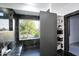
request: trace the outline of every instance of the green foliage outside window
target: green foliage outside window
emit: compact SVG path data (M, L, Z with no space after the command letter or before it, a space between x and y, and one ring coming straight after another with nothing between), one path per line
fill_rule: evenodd
M27 37L28 39L29 35L30 35L34 37L39 37L39 33L40 34L38 30L35 25L35 23L31 20L23 20L20 24L20 29L19 27L20 31L19 29L21 35L23 35L23 38Z

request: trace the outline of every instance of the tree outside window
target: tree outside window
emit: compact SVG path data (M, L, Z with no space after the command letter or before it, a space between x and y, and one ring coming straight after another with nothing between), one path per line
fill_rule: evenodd
M39 29L36 28L37 23L36 25L34 21L35 20L21 20L21 22L19 26L20 38L20 39L24 39L31 38L39 37L40 35Z

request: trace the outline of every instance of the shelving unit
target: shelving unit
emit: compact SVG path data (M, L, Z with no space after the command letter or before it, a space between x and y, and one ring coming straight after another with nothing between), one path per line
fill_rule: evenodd
M64 50L64 17L62 16L58 16L57 19L57 50L61 49Z

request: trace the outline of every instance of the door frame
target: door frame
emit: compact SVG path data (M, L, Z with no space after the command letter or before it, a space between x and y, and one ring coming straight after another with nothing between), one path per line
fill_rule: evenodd
M66 15L64 15L64 51L68 52L69 50L69 41L70 29L69 30L70 26L70 22L69 18L72 16L74 16L79 15L79 10L78 10L76 11L75 11Z

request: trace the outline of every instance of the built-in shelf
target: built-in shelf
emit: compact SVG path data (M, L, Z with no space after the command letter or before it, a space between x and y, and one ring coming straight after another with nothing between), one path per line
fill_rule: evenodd
M60 16L58 16L57 19L57 50L62 49L63 51L64 47L64 17Z

